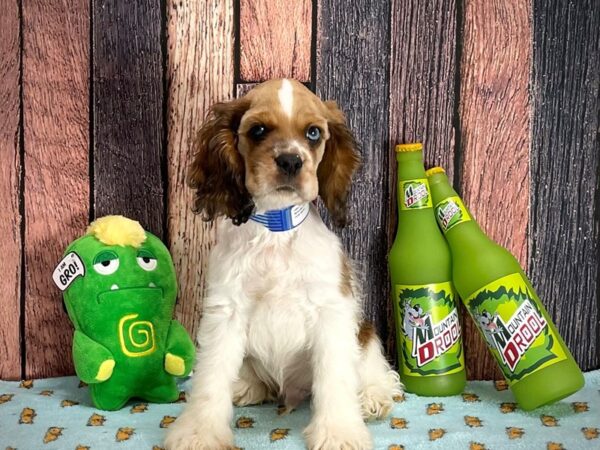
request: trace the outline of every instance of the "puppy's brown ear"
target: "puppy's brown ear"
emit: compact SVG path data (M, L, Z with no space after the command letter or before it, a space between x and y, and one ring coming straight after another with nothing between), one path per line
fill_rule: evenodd
M203 215L204 220L211 220L220 215L224 215L232 219L233 223L237 225L246 222L253 211L254 207L251 197L245 186L245 171L243 158L237 149L237 130L242 117L249 107L249 100L242 98L228 102L213 105L193 144L193 160L189 169L187 179L188 185L196 190L193 211Z
M353 135L347 126L345 116L334 101L325 102L328 113L328 127L330 136L326 143L323 159L320 163L317 170L319 185L319 193L336 226L342 227L346 225L347 198L349 193L352 176L360 164L360 158L356 141Z

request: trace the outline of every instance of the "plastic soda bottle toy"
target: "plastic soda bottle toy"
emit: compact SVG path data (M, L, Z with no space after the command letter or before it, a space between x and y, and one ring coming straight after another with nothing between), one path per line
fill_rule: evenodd
M397 233L388 258L392 285L393 302L396 325L399 373L407 391L426 396L442 396L459 394L463 391L466 379L459 317L455 292L451 282L451 258L448 246L437 225L433 211L432 202L423 164L422 144L402 144L396 147L396 157L398 165L398 224Z
M517 401L523 410L529 410L557 401L579 390L585 384L582 373L569 351L516 259L511 253L488 238L482 231L451 186L443 169L438 167L427 171L437 220L449 244L453 262L453 281L457 290L499 365Z

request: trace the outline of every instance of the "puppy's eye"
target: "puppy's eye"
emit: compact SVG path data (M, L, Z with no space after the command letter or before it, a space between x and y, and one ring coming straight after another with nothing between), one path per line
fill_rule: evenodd
M314 126L312 126L307 129L306 134L306 138L313 143L315 143L320 140L321 135L321 131L318 127Z
M263 125L256 125L251 128L250 129L248 133L251 138L255 140L259 140L265 137L267 133L267 128Z

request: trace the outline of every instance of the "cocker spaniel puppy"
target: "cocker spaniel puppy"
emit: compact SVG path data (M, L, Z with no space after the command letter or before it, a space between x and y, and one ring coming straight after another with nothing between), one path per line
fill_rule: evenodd
M214 105L197 138L188 182L196 191L194 208L208 220L217 219L217 243L210 253L207 277L207 291L197 340L199 348L192 389L185 409L168 431L165 444L168 449L224 449L233 447L232 404L249 405L279 399L290 412L306 397L312 395L313 417L304 434L309 449L371 449L373 441L363 420L387 416L393 406L393 397L401 393L399 378L386 361L373 327L362 320L360 289L351 264L336 235L325 226L313 202L319 194L335 223L342 227L346 222L346 202L353 174L359 163L355 140L335 102L323 102L302 84L285 79L265 82L240 99Z

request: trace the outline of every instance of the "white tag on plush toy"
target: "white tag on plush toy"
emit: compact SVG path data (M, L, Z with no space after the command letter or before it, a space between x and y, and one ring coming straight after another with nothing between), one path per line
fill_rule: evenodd
M85 267L79 256L74 252L70 252L59 262L53 273L53 280L60 290L63 291L79 276L85 276Z

